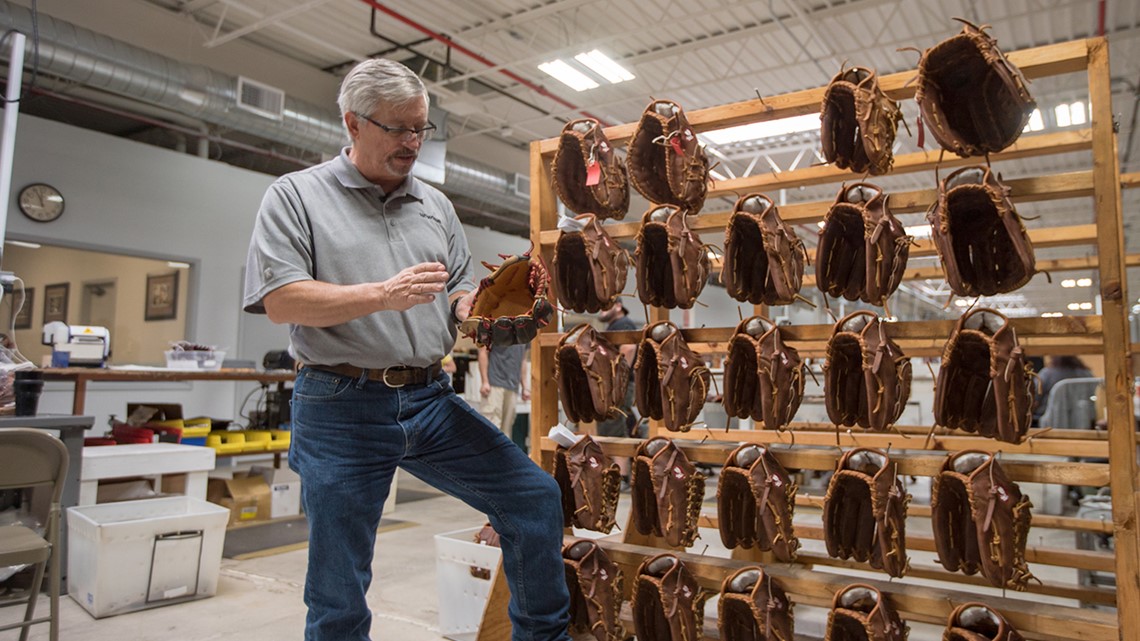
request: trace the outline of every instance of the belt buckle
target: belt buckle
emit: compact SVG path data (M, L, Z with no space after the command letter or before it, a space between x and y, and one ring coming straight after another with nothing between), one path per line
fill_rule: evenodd
M394 368L394 366L385 368L382 375L381 380L384 384L390 388L398 389L406 386L406 383L402 383L397 385L390 383L387 379L389 371Z

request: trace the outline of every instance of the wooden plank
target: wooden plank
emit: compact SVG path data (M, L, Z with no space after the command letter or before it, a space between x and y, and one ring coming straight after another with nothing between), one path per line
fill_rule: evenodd
M1036 268L1038 272L1047 272L1051 274L1073 271L1091 271L1097 269L1099 264L1097 256L1089 256L1049 260L1042 259L1037 261ZM903 277L904 281L935 279L944 279L944 272L940 264L922 267L910 268L905 271ZM816 287L815 274L805 274L801 290L810 290ZM1140 267L1140 254L1130 254L1125 257L1125 267Z
M1122 188L1131 188L1140 187L1140 172L1131 172L1133 173L1121 174L1121 184Z
M1036 337L1078 337L1099 338L1102 330L1102 321L1097 315L1083 316L1066 316L1054 318L1013 318L1009 320L1021 340ZM941 346L954 327L956 320L936 320L888 324L891 337L898 341L917 340L937 340ZM811 325L791 325L780 328L785 341L799 348L798 343L813 341L825 341L832 335L834 324L815 324ZM731 327L714 328L694 328L682 329L682 335L688 343L727 343L735 329ZM641 330L626 330L601 332L607 339L616 344L631 344L641 341ZM562 334L550 332L541 334L537 340L541 346L556 346Z
M491 586L476 637L476 641L507 641L512 638L512 626L508 614L508 606L510 594L501 560L494 572Z
M1011 180L1007 184L1011 189L1011 197L1016 203L1047 201L1093 195L1093 179L1091 171L1079 171L1052 175ZM890 193L890 206L893 213L898 214L925 212L937 198L937 188ZM786 205L779 208L781 218L790 224L807 224L821 222L834 200L822 200ZM731 215L731 211L699 213L689 219L691 229L698 233L723 232ZM606 224L605 229L614 238L619 240L635 238L641 226L640 213L632 212L632 219L625 222L613 222ZM551 246L557 242L560 232L552 225L539 235L540 243ZM1087 143L1087 136L1081 139ZM778 188L788 188L782 184Z
M775 120L793 116L818 113L825 86L791 93L685 112L695 132L703 132L743 124ZM1007 53L1007 57L1018 66L1028 79L1079 71L1086 68L1088 57L1088 46L1085 41L1073 41ZM913 82L917 71L909 70L879 77L880 86L886 93L898 101L913 97L916 87ZM626 123L605 128L604 132L613 145L618 145L628 141L636 127L636 123ZM557 151L558 137L536 141L543 157Z
M1109 484L1109 464L1051 461L1047 466L1035 461L1022 461L1010 458L1002 460L1002 466L1012 480L1019 482L1053 483L1102 487ZM840 453L837 448L791 448L777 445L769 449L786 469L833 470ZM672 434L674 441L692 461L712 465L723 465L727 455L739 444L695 439L704 432L685 435ZM945 455L914 453L896 453L891 456L899 464L899 473L914 476L935 476L946 459ZM641 439L608 437L593 437L610 456L634 456ZM540 448L553 449L556 445L549 438L542 438Z
M1115 543L1118 583L1119 603L1135 605L1140 602L1140 536L1137 525L1138 501L1138 469L1136 452L1137 442L1133 412L1133 381L1129 350L1130 330L1127 315L1131 303L1127 290L1127 274L1122 262L1125 250L1122 214L1120 169L1116 135L1114 129L1108 43L1104 38L1089 41L1089 94L1093 135L1093 164L1096 187L1095 207L1098 232L1097 252L1100 258L1099 268L1105 343L1107 347L1104 357L1109 435L1113 517L1116 525ZM1140 607L1123 607L1118 609L1120 639L1140 639Z
M1113 616L1103 612L994 596L985 598L988 605L1001 611L1014 626L1031 638L1049 640L1120 641ZM943 625L951 611L960 604L978 598L974 593L906 583L859 578L857 582L869 584L887 595L902 617L908 620ZM840 574L816 572L800 567L783 564L772 564L763 568L788 594L794 603L829 608L835 592L856 581ZM739 561L687 553L676 553L704 589L717 592L725 578L740 567ZM660 553L656 548L619 543L603 539L597 542L613 561L623 566L627 577L632 577L640 563L647 557Z
M1103 430L1091 429L1081 430L1077 429L1031 428L1027 434L1028 438L1064 439L1071 440L1107 441L1107 432ZM831 423L793 422L790 427L800 432L809 431L816 431L834 434L835 428ZM930 431L930 426L914 425L896 425L891 428L891 432L899 432L911 436L916 435L924 439ZM964 434L947 428L939 427L934 430L935 435L959 435ZM822 402L822 397L816 397L816 402Z
M558 389L553 377L554 355L552 350L531 349L531 388L530 452L532 460L539 461L539 441L545 435L544 431L558 422ZM558 217L556 199L551 186L549 163L541 162L538 144L532 143L530 148L531 224L531 241L535 252L539 252L548 265L552 264L553 248L538 245L539 230L555 226ZM556 285L552 278L549 284L551 300L557 300ZM556 325L552 324L540 330L540 335L554 331Z

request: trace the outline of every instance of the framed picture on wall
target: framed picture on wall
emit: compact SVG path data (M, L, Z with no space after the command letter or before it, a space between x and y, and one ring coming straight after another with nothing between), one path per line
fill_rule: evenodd
M44 286L43 321L45 324L54 321L67 322L69 290L69 283L61 283Z
M29 287L24 289L24 301L22 306L15 315L13 319L13 325L14 329L30 329L32 322L32 312L35 302L35 288ZM18 304L19 300L18 296L12 296L13 304Z
M178 281L179 272L168 273L170 274L154 275L147 276L145 315L145 321L167 320L175 319L177 315Z

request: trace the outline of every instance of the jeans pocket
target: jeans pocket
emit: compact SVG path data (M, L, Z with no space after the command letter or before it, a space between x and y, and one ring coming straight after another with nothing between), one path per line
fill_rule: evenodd
M293 392L294 398L306 400L322 400L335 398L350 388L355 379L348 376L306 368L299 373L295 383Z

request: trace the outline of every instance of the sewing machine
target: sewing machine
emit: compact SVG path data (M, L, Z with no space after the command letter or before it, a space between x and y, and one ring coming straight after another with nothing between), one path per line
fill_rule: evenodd
M69 325L59 321L54 321L44 325L42 343L52 347L52 366L104 367L110 355L110 337L108 328L97 326Z

